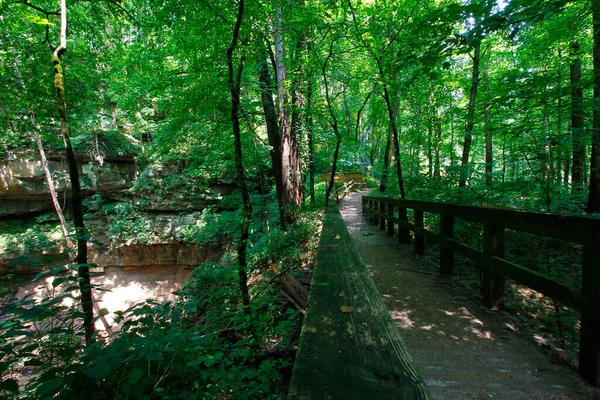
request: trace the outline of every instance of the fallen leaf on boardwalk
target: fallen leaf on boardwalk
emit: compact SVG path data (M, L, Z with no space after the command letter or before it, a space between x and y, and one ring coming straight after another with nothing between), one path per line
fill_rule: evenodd
M371 232L362 232L362 235L365 236L371 236L374 234Z
M353 307L343 305L345 306L340 306L340 311L343 313L348 314L353 312Z
M335 236L335 239L340 239L341 238L339 234Z
M507 372L505 375L506 378L512 378L512 377L511 373Z
M398 287L397 286L393 286L394 289L398 289Z

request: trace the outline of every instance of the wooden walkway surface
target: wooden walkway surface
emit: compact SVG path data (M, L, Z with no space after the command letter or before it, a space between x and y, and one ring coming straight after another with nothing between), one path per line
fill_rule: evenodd
M477 294L472 294L454 278L440 276L438 267L426 259L414 257L412 248L397 243L397 239L389 237L386 233L363 219L361 211L361 193L354 193L342 205L341 212L360 257L366 265L392 317L400 330L406 346L434 399L566 399L600 399L600 392L582 380L576 372L551 359L531 340L516 332L504 314L486 309Z
M432 398L406 349L399 332L388 312L385 305L356 250L336 205L332 204L326 214L310 290L307 312L304 321L289 391L289 399L397 399L424 400Z

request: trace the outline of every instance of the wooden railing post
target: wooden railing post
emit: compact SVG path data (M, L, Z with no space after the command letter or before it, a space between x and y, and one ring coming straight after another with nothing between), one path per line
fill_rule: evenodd
M440 273L444 275L453 275L453 262L454 256L453 251L447 248L440 244ZM454 217L445 215L440 215L440 235L442 239L446 238L450 238L450 239L454 237Z
M394 216L394 208L392 204L388 204L387 207L387 216L388 220L387 225L387 232L389 236L393 236L394 234L394 223L392 220Z
M580 343L579 356L579 374L587 381L594 386L600 387L600 231L592 232L590 241L584 245L582 280L582 292L588 300L585 305L581 315Z
M414 243L415 254L423 256L425 247L425 241L423 236L418 234L415 231L415 245ZM424 227L424 215L423 211L414 209L415 226L422 228Z
M490 309L501 310L504 305L504 294L505 280L504 276L493 271L487 261L483 264L483 297L485 305ZM484 224L484 242L483 247L484 255L490 257L494 256L501 257L504 255L505 241L504 229L491 224Z
M398 228L398 242L400 243L409 244L410 242L410 230L406 228L399 225ZM398 207L398 217L401 221L405 221L408 222L408 218L407 209L403 207Z
M379 223L379 227L381 230L385 230L386 224L385 212L386 206L383 202L380 202L379 205L379 210L381 214L380 216Z
M378 225L379 223L379 216L375 214L378 208L378 202L377 200L373 200L372 214L373 216L373 223L374 225Z

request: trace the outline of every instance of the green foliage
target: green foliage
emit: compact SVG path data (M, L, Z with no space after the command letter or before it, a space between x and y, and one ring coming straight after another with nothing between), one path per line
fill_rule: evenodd
M0 251L4 252L23 253L44 253L51 249L56 249L56 243L61 240L62 236L60 225L56 218L51 214L43 214L33 219L14 221L0 221Z
M72 141L73 148L76 153L87 154L93 159L97 157L106 158L113 158L137 155L140 149L132 140L116 130L102 130L91 133L86 133L73 136Z

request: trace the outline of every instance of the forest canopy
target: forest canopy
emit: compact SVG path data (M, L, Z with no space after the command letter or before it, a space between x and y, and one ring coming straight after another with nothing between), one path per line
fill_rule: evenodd
M97 346L87 252L91 237L90 220L103 213L128 221L106 227L106 233L130 243L147 239L150 223L141 216L145 203L162 201L155 209L180 212L176 240L203 245L227 238L236 255L223 269L207 264L185 293L196 302L170 306L141 306L128 312L147 317L142 325L132 324L113 348L116 355L126 343L155 331L166 334L155 341L177 339L179 344L209 351L203 361L179 360L184 365L212 367L225 354L206 340L207 331L195 332L187 343L189 322L179 316L209 310L208 304L251 332L229 360L233 364L274 336L283 337L300 318L294 311L278 311L257 295L264 292L252 287L253 279L283 260L294 267L307 264L317 230L316 213L334 197L336 172L362 172L374 195L561 213L598 215L600 208L600 0L273 0L159 0L0 0L0 157L6 161L48 156L66 160L68 167L62 181L70 190L68 222L61 216L59 203L53 199L73 268L77 270L82 309L86 345ZM125 205L106 205L100 195L87 192L82 160L101 169L106 161L121 163L134 159L136 174ZM258 382L253 398L260 398L273 382L259 373L263 360L252 360L252 382ZM79 371L71 370L56 384L57 371L39 387L55 394ZM112 361L100 357L99 368L86 374L99 387ZM251 314L266 308L279 316L255 329ZM206 311L208 327L221 330L223 321ZM0 391L15 392L14 382L4 377ZM133 394L142 375L125 378ZM222 385L204 386L210 396L223 392ZM92 352L78 358L79 366L100 355ZM202 298L205 288L215 289L213 297ZM184 387L198 385L179 375Z

